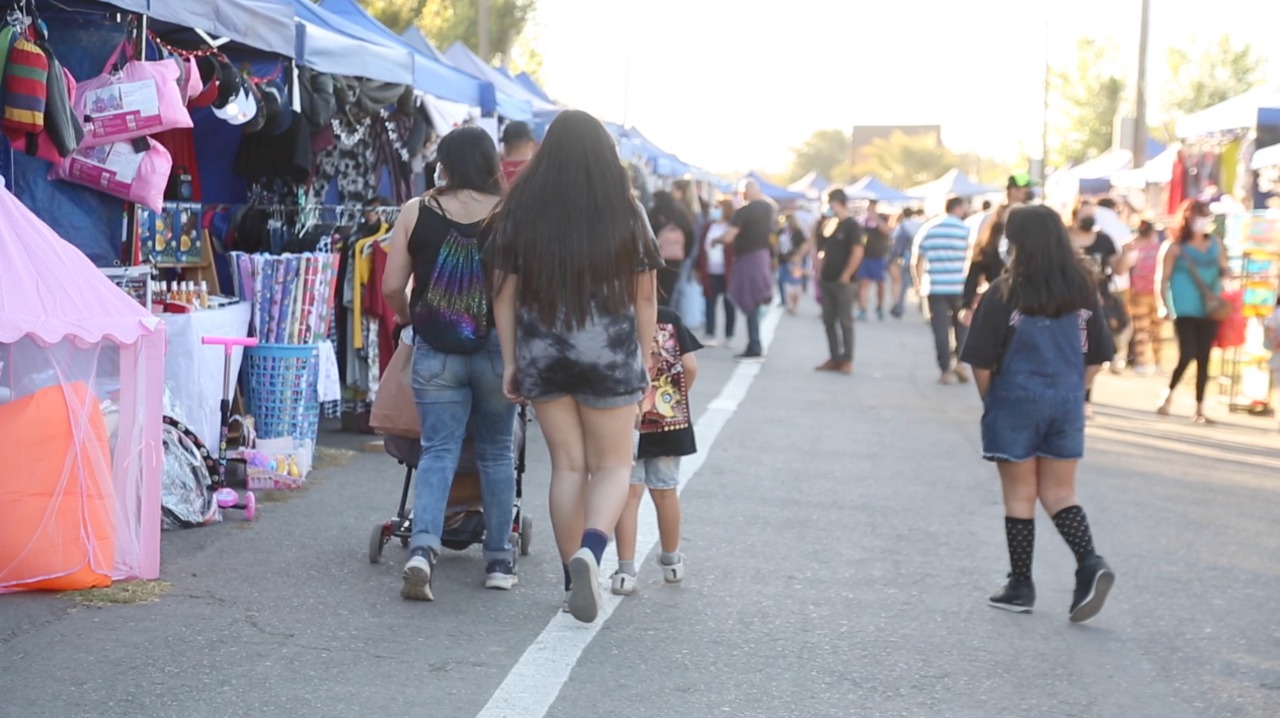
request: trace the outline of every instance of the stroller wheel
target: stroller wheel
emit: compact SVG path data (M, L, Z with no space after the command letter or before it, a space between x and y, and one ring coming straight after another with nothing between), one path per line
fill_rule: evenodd
M377 524L374 529L370 539L368 556L370 564L379 564L385 543L384 534L385 526L382 524Z
M531 517L525 516L521 518L519 537L519 551L520 555L526 556L530 554L533 529L533 523Z
M411 540L407 537L401 537L399 541L402 548L408 548Z

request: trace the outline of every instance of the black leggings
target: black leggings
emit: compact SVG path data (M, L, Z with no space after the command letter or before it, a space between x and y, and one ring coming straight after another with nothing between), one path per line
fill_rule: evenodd
M1219 327L1219 323L1210 319L1198 317L1178 317L1175 321L1175 328L1179 349L1179 359L1171 378L1169 387L1171 391L1179 384L1191 362L1195 361L1197 365L1196 386L1196 403L1203 402L1209 375L1209 358Z

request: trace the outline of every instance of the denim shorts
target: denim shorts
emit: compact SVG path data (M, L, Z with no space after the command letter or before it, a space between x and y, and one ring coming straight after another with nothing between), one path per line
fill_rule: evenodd
M681 457L659 457L639 460L630 481L634 485L642 484L652 490L669 490L678 488L681 461Z
M981 427L984 459L997 462L1022 462L1036 457L1061 460L1080 460L1084 454L1084 395L1073 391L1066 392L1001 391L994 387L985 401Z

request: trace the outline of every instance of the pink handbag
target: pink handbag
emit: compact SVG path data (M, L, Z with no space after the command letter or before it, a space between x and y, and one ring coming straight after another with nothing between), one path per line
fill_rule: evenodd
M55 165L50 174L50 179L64 180L139 204L158 212L162 211L165 191L172 171L172 159L168 149L148 137L140 140L120 142L94 147L82 147L65 160ZM138 151L145 144L147 150Z
M102 75L81 83L74 105L77 116L83 119L86 136L82 147L95 147L142 137L166 130L194 127L191 117L185 106L184 89L177 86L182 71L172 60L145 62L131 59L118 71L114 71L115 64L123 56L128 57L127 43L122 43L108 60Z

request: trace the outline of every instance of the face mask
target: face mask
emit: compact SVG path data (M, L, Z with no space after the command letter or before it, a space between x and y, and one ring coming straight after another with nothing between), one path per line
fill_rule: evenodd
M441 188L447 184L447 181L444 176L442 163L437 163L434 172L434 183L436 187Z
M835 212L832 208L828 207L827 209L823 211L823 218L831 218L835 216Z
M1196 217L1193 221L1191 226L1193 231L1198 234L1208 234L1212 228L1212 219L1208 217Z
M1080 229L1084 231L1092 231L1096 225L1096 218L1092 217L1085 217L1080 219L1078 224Z
M710 211L710 217L711 221L716 222L720 222L723 218L723 213L719 208L715 208Z

